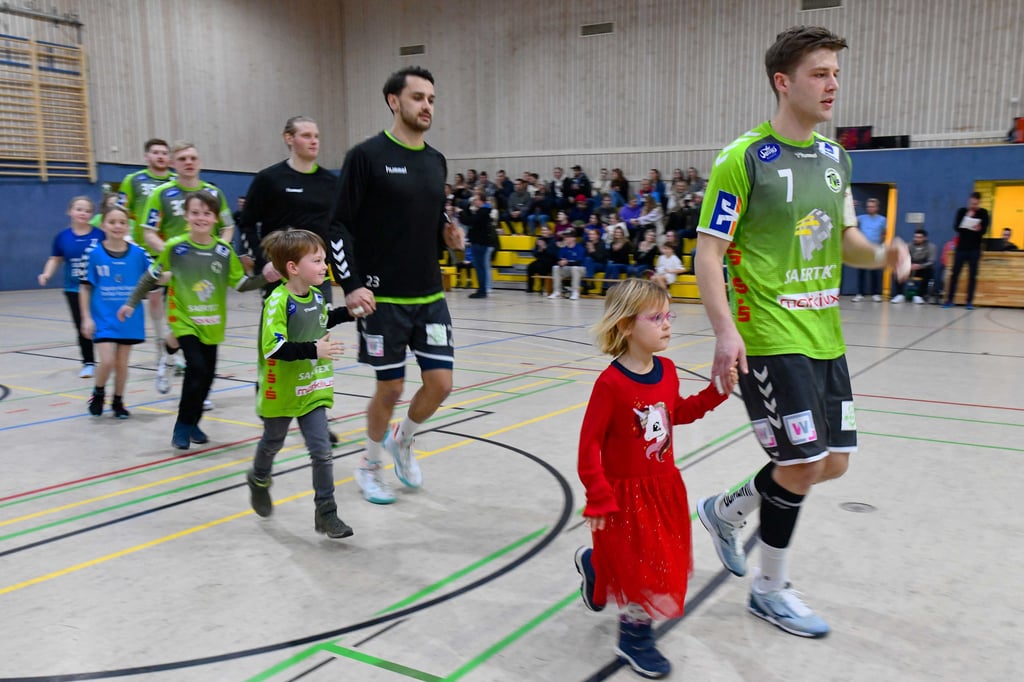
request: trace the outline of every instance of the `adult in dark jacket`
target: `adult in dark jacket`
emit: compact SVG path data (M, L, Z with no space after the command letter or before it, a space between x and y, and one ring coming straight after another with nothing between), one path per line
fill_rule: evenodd
M469 208L461 210L459 218L461 223L467 227L467 236L471 245L472 261L477 275L478 289L468 298L486 298L491 286L491 256L498 245L498 238L491 217L491 207L478 192L471 200Z
M526 272L527 279L526 286L526 293L532 293L534 278L538 276L550 276L554 265L558 258L559 248L548 225L542 224L538 229L538 236L533 251L534 261L528 264Z
M982 240L990 225L990 216L987 210L980 207L981 193L975 192L970 195L967 206L958 209L953 225L958 237L947 297L943 307L948 308L953 307L960 273L964 264L968 265L969 270L966 303L967 309L974 309L973 302L976 286L978 267L981 255Z

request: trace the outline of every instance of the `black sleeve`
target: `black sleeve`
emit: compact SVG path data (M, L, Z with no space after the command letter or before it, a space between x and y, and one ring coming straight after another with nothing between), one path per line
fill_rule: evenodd
M250 253L261 264L265 262L264 256L260 247L259 224L263 212L263 207L267 193L267 181L265 173L261 171L254 178L246 194L246 203L237 225L241 242L241 252Z
M317 359L316 342L292 342L286 341L269 357L275 360L284 361L309 360L313 360Z
M355 256L355 244L350 229L359 211L369 178L369 166L364 152L357 146L347 154L341 172L328 230L328 257L335 279L347 294L363 285L356 267Z
M327 328L332 328L337 325L355 320L344 305L336 308L332 308L328 315Z
M955 233L959 233L960 224L963 218L966 213L966 208L959 208L955 216L953 228Z

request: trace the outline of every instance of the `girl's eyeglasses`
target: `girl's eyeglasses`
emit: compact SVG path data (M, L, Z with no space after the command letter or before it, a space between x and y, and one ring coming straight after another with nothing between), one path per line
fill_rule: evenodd
M673 312L666 312L664 313L659 313L651 315L637 315L637 319L645 320L653 323L659 325L667 320L670 324L676 319L677 315Z

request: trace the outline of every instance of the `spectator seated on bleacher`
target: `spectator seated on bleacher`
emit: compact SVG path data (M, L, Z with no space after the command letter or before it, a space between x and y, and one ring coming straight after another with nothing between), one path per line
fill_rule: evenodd
M585 256L585 250L582 244L577 243L576 231L571 229L564 233L562 245L559 250L558 260L552 269L552 283L553 289L549 298L553 299L562 298L562 280L567 273L571 279L570 300L578 300L579 296L581 280L585 270L583 263Z
M556 215L556 219L553 232L557 242L561 242L563 239L565 234L571 231L575 232L575 229L572 223L568 219L568 214L564 211L559 211Z
M575 202L572 208L568 212L568 218L570 223L587 223L591 214L591 211L586 196L582 194L578 194L575 198Z
M629 224L631 231L635 234L641 234L648 228L654 228L656 237L660 237L664 230L663 221L663 211L653 192L649 192L643 199L643 207L639 216L631 220Z
M514 190L509 196L507 202L507 210L502 214L502 219L508 226L510 233L515 234L533 233L533 225L527 225L531 205L533 201L526 189L526 182L520 177L514 184Z
M657 257L655 271L650 280L667 290L671 285L684 270L682 262L670 244L666 242L659 247L660 255Z
M577 201L579 195L583 195L589 206L589 202L592 192L591 182L579 165L575 165L571 168L573 175L569 178L568 191L568 196L577 197Z
M600 203L595 212L602 224L607 227L618 222L618 210L615 206L612 198L610 194L601 195Z
M601 238L601 234L598 227L589 224L585 229L584 247L585 255L583 263L585 280L582 284L582 290L583 294L589 294L593 283L589 281L599 272L604 273L608 257L606 247Z
M634 249L632 242L629 238L626 227L621 223L611 228L612 239L606 250L607 259L605 267L604 284L602 294L606 293L611 283L619 279L622 274L628 274L628 269L631 264L631 259Z
M634 252L634 263L630 265L627 272L632 277L643 277L653 272L655 267L655 259L659 254L655 228L647 228L643 234L643 238L637 246Z
M539 183L535 188L535 193L532 200L527 218L528 228L531 234L538 234L540 225L548 225L553 210L553 206L545 185Z
M620 168L612 168L612 177L610 181L611 191L614 204L620 208L626 205L631 194L629 184Z
M534 260L526 266L526 293L532 293L534 280L537 276L551 276L553 267L558 259L559 248L551 233L550 227L545 224L540 226L533 250ZM543 293L543 287L539 290Z
M639 197L634 195L630 197L626 205L621 208L619 212L620 220L626 225L630 238L636 243L642 233L639 228L634 225L634 221L640 217L642 210L639 201Z

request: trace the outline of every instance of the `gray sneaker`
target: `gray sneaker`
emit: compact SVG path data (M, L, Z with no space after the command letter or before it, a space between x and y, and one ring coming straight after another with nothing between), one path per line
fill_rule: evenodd
M732 524L720 518L715 510L715 505L721 494L699 499L697 503L697 510L700 520L711 536L718 556L725 568L737 576L744 576L747 571L746 559L740 537L740 529L746 524L738 525Z
M780 590L769 592L759 592L753 586L751 589L748 608L751 613L775 625L788 633L807 638L820 638L825 636L831 631L826 622L812 611L800 598L798 593L788 583Z
M256 478L252 471L246 472L246 480L250 491L251 505L255 513L261 517L269 517L273 512L273 504L269 489L272 484L272 478L268 477L264 482Z
M325 510L318 510L315 514L315 530L319 533L326 534L329 538L333 538L337 539L351 537L354 533L353 529L349 526L337 516L336 509L327 509Z

